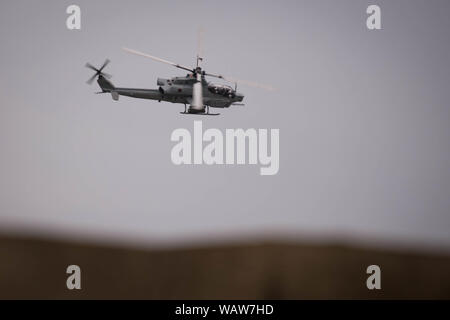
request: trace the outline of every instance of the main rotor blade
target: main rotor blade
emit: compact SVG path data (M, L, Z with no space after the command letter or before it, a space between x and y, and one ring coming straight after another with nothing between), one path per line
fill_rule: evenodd
M162 59L142 52L127 48L124 47L123 50L129 53L149 58L159 62L165 63L176 67L182 69L186 70L190 72L193 72L193 69L191 68L180 65L167 60Z
M232 77L227 77L220 75L218 75L206 73L205 75L222 79L226 81L233 82L249 86L266 90L270 91L274 91L276 89L270 85L262 84L250 81L237 79Z

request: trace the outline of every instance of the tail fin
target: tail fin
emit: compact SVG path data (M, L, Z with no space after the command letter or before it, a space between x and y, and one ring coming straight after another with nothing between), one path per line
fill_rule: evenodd
M99 85L103 92L110 92L114 90L115 88L115 87L111 82L101 75L100 74L97 81Z

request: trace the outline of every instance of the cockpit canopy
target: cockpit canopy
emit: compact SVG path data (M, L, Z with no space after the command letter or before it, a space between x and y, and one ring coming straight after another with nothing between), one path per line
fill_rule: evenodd
M228 97L234 97L235 94L233 89L229 86L225 85L211 84L208 85L208 90L213 93L222 95Z

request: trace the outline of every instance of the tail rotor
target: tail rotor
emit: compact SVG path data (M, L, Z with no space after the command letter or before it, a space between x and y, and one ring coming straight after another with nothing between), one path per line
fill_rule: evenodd
M102 66L98 69L89 63L86 63L86 67L94 71L95 71L95 73L87 82L89 85L93 83L93 82L96 78L101 76L105 78L109 79L113 76L109 75L111 74L103 73L103 69L111 62L109 61L111 60L107 59Z

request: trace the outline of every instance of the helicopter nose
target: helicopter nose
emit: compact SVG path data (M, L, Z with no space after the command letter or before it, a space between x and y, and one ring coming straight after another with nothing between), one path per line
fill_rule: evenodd
M236 93L235 97L238 102L242 102L244 98L244 95L240 93Z

